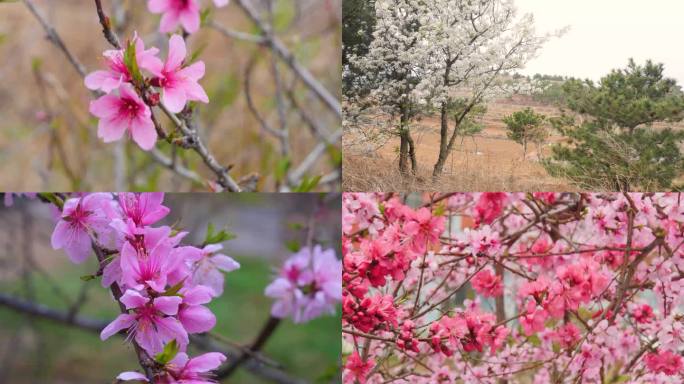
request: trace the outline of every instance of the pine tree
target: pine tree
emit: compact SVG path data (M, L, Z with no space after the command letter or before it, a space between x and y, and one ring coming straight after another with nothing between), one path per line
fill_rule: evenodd
M508 138L523 146L523 158L526 158L527 148L528 144L532 142L538 144L542 142L548 137L548 133L543 124L546 118L544 115L536 113L529 107L521 111L517 111L510 115L504 117L503 121L507 127L507 134Z
M607 189L625 191L636 189L643 190L656 190L671 189L673 181L684 173L684 159L679 148L684 136L684 132L670 129L654 129L653 124L657 122L676 122L684 119L684 96L674 80L663 77L663 64L654 64L648 60L644 66L639 66L631 59L626 69L614 70L595 84L589 80L582 81L574 79L567 81L564 87L567 104L570 110L587 118L583 123L576 124L575 119L564 116L562 120L556 119L552 123L567 140L553 147L551 157L543 164L551 174L566 177L583 189Z

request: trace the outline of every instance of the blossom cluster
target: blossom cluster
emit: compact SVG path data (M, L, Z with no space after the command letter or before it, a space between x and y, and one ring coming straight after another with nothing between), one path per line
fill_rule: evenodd
M285 262L276 278L265 290L265 295L275 299L271 313L274 318L286 318L291 317L294 323L303 323L325 314L335 314L337 303L341 302L342 294L341 280L342 262L337 259L334 249L323 250L319 244L311 247L305 247L294 254Z
M90 113L99 118L98 135L105 143L120 140L126 132L144 151L154 148L158 135L150 107L159 102L159 94L151 90L154 86L161 92L161 103L171 112L176 113L181 112L189 101L209 102L208 96L198 82L205 75L205 65L203 61L185 63L187 52L185 41L182 36L175 34L170 37L168 55L165 63L156 56L160 52L156 47L146 49L143 40L136 34L131 42L125 49L107 50L103 54L107 69L96 71L85 77L86 88L106 93L90 103ZM144 77L143 73L149 74L149 78Z
M411 195L349 193L343 196L343 347L345 358L344 383L496 383L502 380L512 383L617 383L682 383L684 362L684 202L678 193L652 194L532 193L470 193Z
M209 372L217 367L227 358L219 353L209 353L190 359L185 352L189 343L189 334L207 332L215 326L216 317L205 305L223 292L223 273L238 269L240 265L230 257L219 253L220 245L212 244L202 248L180 244L187 232L176 230L168 226L153 226L169 213L169 208L163 205L164 193L121 193L116 196L110 193L92 193L66 200L51 238L52 248L64 250L74 263L84 263L95 250L101 270L103 287L111 287L115 297L126 310L102 330L100 337L104 340L121 331L127 332L129 340L133 340L162 366L155 376L155 383L193 382L198 383L211 383ZM144 374L126 371L118 377L122 380L147 380ZM170 349L176 352L161 361L157 357Z

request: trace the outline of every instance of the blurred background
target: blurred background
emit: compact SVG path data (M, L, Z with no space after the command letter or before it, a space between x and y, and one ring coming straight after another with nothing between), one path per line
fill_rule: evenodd
M44 30L23 1L0 2L0 173L0 185L4 191L58 190L63 191L106 190L128 191L147 190L175 191L206 190L207 186L180 177L162 166L128 139L116 144L104 144L97 136L97 121L88 112L89 102L93 97L83 84L82 78L59 49L47 39ZM284 61L272 55L269 45L252 42L263 33L234 0L224 8L215 8L211 0L201 0L202 8L210 11L206 25L188 38L188 56L196 53L206 64L206 75L200 82L209 95L210 104L199 104L198 129L202 138L221 165L233 167L230 175L247 187L253 186L256 174L260 178L255 187L261 191L274 191L282 183L287 170L294 171L317 145L322 143L315 162L298 180L322 177L316 190L339 190L339 168L342 160L339 149L340 117L329 108L298 78ZM341 0L245 0L265 20L270 18L266 10L271 4L274 34L318 83L338 100L341 86ZM29 0L61 37L65 45L89 73L103 67L102 52L111 48L103 37L93 0ZM157 46L165 59L168 39L158 32L160 15L150 13L143 0L104 0L103 4L122 42L138 33L149 46ZM158 141L158 150L168 159L175 155L178 163L210 180L212 175L195 152L180 150L174 153L167 142ZM281 127L273 62L281 80L284 125L289 131L289 155L282 154L280 141L261 126ZM172 128L169 120L157 113L167 132ZM247 88L250 92L253 110L248 103Z
M112 383L119 372L140 368L132 348L120 338L114 337L103 342L99 338L99 333L52 321L39 316L28 316L2 302L3 297L41 305L68 315L76 302L84 300L78 311L78 317L110 322L119 312L107 289L101 287L99 279L84 281L79 278L98 270L94 257L82 265L71 264L64 252L51 250L50 241L56 211L48 203L16 197L12 207L0 207L0 294L0 383ZM203 242L209 222L238 236L224 244L224 251L241 264L241 269L227 274L224 294L210 303L209 307L217 315L217 325L205 339L237 355L237 346L250 344L269 317L272 300L263 295L264 288L271 282L277 270L296 245L305 243L307 224L316 207L314 237L316 242L335 249L340 256L340 197L336 194L249 194L231 195L197 194L166 194L165 203L172 211L160 224L175 225L189 232L183 243L196 244ZM306 324L294 324L289 320L283 321L263 349L262 374L255 374L244 365L222 383L270 383L274 374L290 378L292 383L339 383L341 316L339 309L336 315L318 318ZM203 353L191 343L190 354Z

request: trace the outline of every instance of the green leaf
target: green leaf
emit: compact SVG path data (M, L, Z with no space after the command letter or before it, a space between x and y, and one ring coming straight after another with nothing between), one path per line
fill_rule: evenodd
M333 166L338 167L342 164L342 152L337 146L330 144L327 147L327 151L330 158Z
M155 356L155 361L162 365L166 365L169 362L176 356L179 351L180 346L174 338L173 340L165 345L163 351Z
M319 182L321 178L321 176L319 175L312 178L306 177L308 176L303 177L303 178L299 186L294 189L294 192L310 192L314 189L315 189Z
M294 231L298 231L304 229L305 226L304 225L300 223L293 222L287 224L288 228Z
M631 380L631 377L628 375L618 375L613 381L612 379L612 383L616 383L614 384L626 382Z
M187 66L196 61L203 52L206 49L207 45L206 43L202 43L198 48L193 51L189 59L186 63L185 66Z
M301 248L299 241L295 240L289 240L287 241L286 241L285 245L288 250L294 253L298 252Z
M212 18L212 8L210 7L204 8L206 9L201 10L200 17L201 26L206 26L208 22L210 22Z
M81 280L85 282L90 281L96 278L96 276L94 275L84 275L80 277Z
M219 230L221 231L215 232L215 227L213 223L208 223L207 231L203 245L213 244L220 243L234 239L236 235L224 229Z
M274 174L275 177L278 182L282 182L291 166L291 160L287 157L285 157L280 159L276 165L275 169Z
M57 194L53 193L39 193L39 197L43 198L43 199L48 201L55 205L61 210L63 209L64 202L63 201Z
M137 59L136 49L136 45L134 41L129 41L126 49L124 53L124 63L132 77L135 85L138 86L142 85L143 81L143 77L138 66Z
M532 345L537 346L537 347L541 345L541 339L536 335L532 335L527 338L527 341L531 343Z
M177 296L179 291L183 286L185 281L185 279L183 279L183 280L171 287L166 290L163 294L163 296Z

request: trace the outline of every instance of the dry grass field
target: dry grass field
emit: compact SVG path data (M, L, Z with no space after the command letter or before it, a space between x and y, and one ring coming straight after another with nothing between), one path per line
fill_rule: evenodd
M502 120L506 116L528 107L541 114L551 117L559 116L561 112L559 108L536 101L528 96L517 95L507 99L496 100L488 104L486 112L479 121L484 127L483 131L473 137L459 138L454 149L445 165L443 177L435 182L432 177L432 169L438 157L440 120L438 116L426 116L412 122L411 132L417 147L416 152L418 171L416 177L402 178L398 170L399 137L392 137L375 150L362 149L358 146L345 146L345 156L343 162L343 191L502 191L572 191L578 189L567 180L550 176L538 160L550 153L550 144L563 140L557 133L550 129L551 136L540 148L531 143L524 159L522 146L507 138L505 125ZM654 124L654 128L672 127L676 129L684 129L684 122L671 124L661 123ZM353 140L345 137L345 142Z
M517 191L568 191L574 188L564 180L549 176L539 162L539 157L548 153L548 145L561 139L557 136L552 134L545 145L539 148L541 155L533 144L529 146L527 155L524 159L522 146L506 138L505 124L501 121L505 116L528 107L549 117L561 114L557 108L536 102L527 97L517 96L511 99L499 100L487 105L487 111L480 121L485 127L481 133L473 137L465 137L462 141L459 139L445 166L444 175L438 182L432 182L432 167L437 160L439 149L439 116L424 117L412 124L412 134L417 147L416 151L419 169L416 177L408 180L401 178L397 168L399 142L398 138L392 138L371 155L345 148L343 189L349 191L418 190L423 191L438 190L461 191L496 191L500 190ZM370 171L379 168L383 173Z
M49 190L114 190L115 145L101 143L96 134L97 121L88 114L88 104L92 97L83 84L83 80L60 52L46 39L42 27L21 2L0 2L0 167L0 185L4 191ZM200 82L208 93L211 103L200 107L200 133L221 165L233 165L232 175L237 179L255 173L262 175L260 190L273 190L273 171L279 160L278 142L263 131L260 124L248 108L244 90L247 70L251 61L255 63L250 80L254 103L264 117L274 123L278 118L274 98L274 84L268 48L250 42L227 38L215 30L205 27L188 39L188 55L201 49L201 58L206 64L206 75ZM336 97L340 95L341 19L341 0L277 0L275 12L277 35L307 69ZM34 4L54 26L68 47L89 72L102 66L102 52L110 48L103 37L93 2L88 0L34 0ZM200 189L162 169L129 141L120 151L125 154L125 190L179 190ZM146 0L118 0L127 11L126 21L119 34L122 38L132 36L135 31L150 45L159 47L164 58L167 39L158 32L159 16L147 12ZM297 111L288 111L293 164L299 164L317 142ZM298 82L294 94L310 115L318 118L322 127L332 132L340 126L340 121ZM235 3L231 2L227 7L213 10L213 17L216 22L235 31L254 33L259 31ZM205 166L193 152L179 159L205 177L210 176ZM323 175L337 168L325 155L310 174ZM284 84L294 83L292 73L281 63ZM104 1L107 10L113 2ZM203 1L208 7L212 1Z

